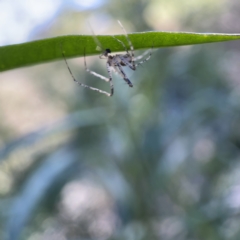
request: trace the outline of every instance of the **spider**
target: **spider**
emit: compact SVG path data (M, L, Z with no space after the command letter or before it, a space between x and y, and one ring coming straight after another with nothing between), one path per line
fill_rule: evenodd
M106 77L95 72L90 70L87 66L85 54L85 47L84 50L84 62L85 70L91 74L109 83L110 85L110 93L97 88L92 87L88 85L86 85L76 80L68 64L65 56L63 51L62 50L62 54L70 74L71 74L72 78L75 82L81 86L100 93L104 94L109 97L111 97L114 93L114 88L112 78L112 73L113 71L119 74L123 79L129 86L129 87L133 87L133 85L122 68L126 66L135 71L137 67L138 66L145 62L149 60L152 54L152 51L149 52L149 50L145 52L141 55L135 58L134 55L134 48L130 39L129 38L127 33L120 21L118 21L118 22L120 26L123 30L128 43L130 48L130 52L127 48L123 42L118 39L114 37L112 37L122 45L126 52L125 54L121 54L111 55L111 50L107 48L104 51L100 43L93 33L94 39L98 47L99 45L103 53L98 57L101 59L107 59L106 66L106 67L109 77ZM141 61L137 63L135 61L142 59L145 55L149 54L148 57Z

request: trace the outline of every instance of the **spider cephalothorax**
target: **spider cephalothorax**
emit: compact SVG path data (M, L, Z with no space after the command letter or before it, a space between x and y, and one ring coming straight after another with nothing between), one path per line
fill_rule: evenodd
M107 57L108 57L109 53L111 53L111 50L109 49L105 49L105 51L98 57L102 58L102 56Z

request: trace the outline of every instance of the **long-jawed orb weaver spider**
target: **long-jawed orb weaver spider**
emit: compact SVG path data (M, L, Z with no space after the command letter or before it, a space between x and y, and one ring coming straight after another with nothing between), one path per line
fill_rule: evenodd
M84 60L85 70L91 74L109 83L110 87L110 93L97 88L92 87L88 85L82 83L76 80L68 64L65 56L62 50L62 55L64 59L68 69L74 81L81 86L100 93L104 94L110 98L114 93L114 88L112 78L112 73L113 71L119 74L123 79L129 86L129 87L133 87L133 85L127 76L122 67L128 67L134 71L135 71L138 66L143 63L149 60L152 54L152 51L147 51L141 55L135 58L134 53L134 48L132 43L128 36L126 31L120 21L117 21L123 30L130 48L130 52L124 43L115 37L112 37L122 45L125 50L126 54L120 54L112 55L111 50L107 48L104 50L100 43L93 32L93 36L95 41L98 47L100 47L103 53L98 57L101 59L105 59L107 60L106 64L106 68L109 76L106 77L95 72L89 69L87 66L85 54L85 47L84 50ZM135 62L143 58L148 53L149 53L148 57L143 60L139 62Z

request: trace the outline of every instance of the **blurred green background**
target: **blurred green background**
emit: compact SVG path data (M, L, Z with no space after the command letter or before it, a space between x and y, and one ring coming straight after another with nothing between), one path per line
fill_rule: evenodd
M240 65L240 42L231 42L159 49L155 49L151 59L135 72L125 70L135 87L131 88L118 76L114 75L115 94L112 98L81 88L73 82L63 60L1 73L0 80L0 239L16 240L20 239L35 240L119 239L130 240L152 239L177 240L197 240L240 239L240 87L239 83ZM4 45L69 34L90 34L89 21L96 34L118 34L123 33L116 20L121 21L128 32L155 31L176 31L240 33L240 3L236 0L204 0L200 1L148 0L112 1L108 0L74 1L25 1L3 0L0 4L0 44ZM68 60L75 77L80 81L105 90L109 90L109 85L87 73L84 69L83 58ZM107 75L104 61L95 56L86 58L89 68L103 75ZM136 50L136 56L142 53Z

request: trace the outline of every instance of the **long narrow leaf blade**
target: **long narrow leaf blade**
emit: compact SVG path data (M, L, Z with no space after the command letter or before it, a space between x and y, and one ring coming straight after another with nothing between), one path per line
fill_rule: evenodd
M12 69L47 62L49 61L62 60L62 54L61 45L66 57L79 57L83 56L84 48L86 49L86 55L93 55L100 54L96 47L96 44L92 36L86 35L73 35L69 36L64 36L46 39L19 44L0 47L0 71L4 71ZM208 43L236 40L240 40L240 34L229 34L207 33L172 32L144 32L140 33L133 33L128 35L133 44L135 50L140 49L151 48L154 44L154 48L188 45ZM111 49L112 52L123 51L123 46L115 39L111 36L96 36L99 41L104 46ZM115 37L123 42L128 46L125 35L115 35Z

